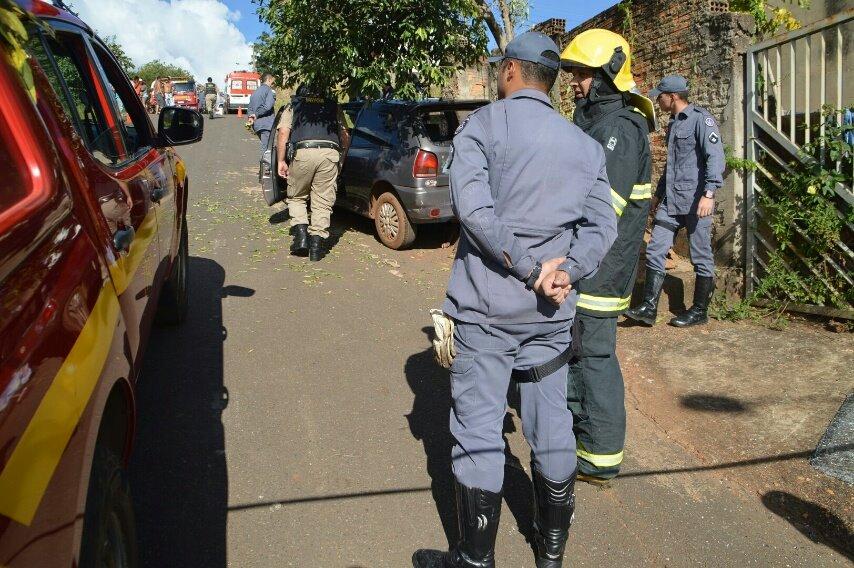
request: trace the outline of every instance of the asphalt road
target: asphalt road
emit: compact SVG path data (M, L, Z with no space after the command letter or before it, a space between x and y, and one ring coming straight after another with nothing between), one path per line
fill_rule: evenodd
M139 425L131 475L143 567L407 567L414 548L447 545L456 535L449 467L449 377L431 361L427 309L439 303L447 279L449 260L441 229L426 230L412 251L396 252L384 248L373 236L371 222L341 211L333 216L336 247L320 264L288 256L287 215L262 203L256 181L257 142L234 116L208 121L203 142L179 150L188 162L190 181L190 316L184 327L157 330L150 341L139 389ZM811 540L752 496L735 487L668 437L667 427L649 420L630 403L626 474L610 489L579 486L577 514L566 556L566 566L847 566L850 562L833 546ZM531 522L531 484L527 472L508 466L497 554L501 566L534 566L527 540ZM507 420L509 448L528 472L528 451L516 417Z

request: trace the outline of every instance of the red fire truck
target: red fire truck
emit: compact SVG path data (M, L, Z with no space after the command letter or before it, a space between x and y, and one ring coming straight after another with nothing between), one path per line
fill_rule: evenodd
M247 110L249 103L249 99L252 93L257 89L260 84L260 75L255 72L243 70L229 72L225 79L225 90L226 94L225 103L225 113L235 112L239 109Z
M179 77L170 78L173 88L174 105L184 108L188 108L194 110L199 110L200 107L199 100L196 90L196 82L191 78Z
M8 568L137 567L134 519L127 468L137 422L137 381L154 318L177 324L188 311L188 231L185 219L189 187L188 168L173 148L202 138L204 121L197 111L172 107L161 112L156 131L115 56L84 22L64 9L42 0L0 1L0 29L26 33L27 43L0 42L0 309L0 566Z

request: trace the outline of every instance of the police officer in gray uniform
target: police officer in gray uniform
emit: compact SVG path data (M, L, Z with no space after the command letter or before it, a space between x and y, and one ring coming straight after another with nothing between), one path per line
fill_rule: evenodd
M646 277L643 301L639 306L625 312L628 318L650 325L656 322L658 302L665 277L665 259L678 229L685 227L688 233L691 259L697 275L692 306L685 312L671 319L670 324L679 327L687 327L708 322L707 311L714 288L714 261L711 243L711 229L713 218L715 192L722 186L725 163L723 145L717 123L707 110L688 102L688 83L684 77L672 75L664 77L657 87L650 92L650 98L655 99L662 111L671 113L666 137L668 153L665 173L659 180L656 193L657 208L652 235L646 251Z
M449 370L453 403L449 425L456 442L452 450L452 467L455 479L460 540L450 551L419 550L412 556L415 568L457 567L493 567L495 542L499 521L505 460L502 427L511 375L519 379L522 429L532 449L532 470L535 493L534 542L537 568L560 567L574 508L576 453L571 414L565 403L571 327L577 301L576 282L594 273L616 237L616 220L602 147L554 110L547 94L559 72L558 48L550 38L534 31L519 36L508 45L498 71L499 100L472 113L456 132L450 174L452 205L462 230L443 309L456 323L453 339L457 354Z

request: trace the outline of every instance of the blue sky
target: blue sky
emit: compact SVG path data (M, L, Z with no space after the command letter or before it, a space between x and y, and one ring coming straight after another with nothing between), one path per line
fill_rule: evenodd
M567 20L567 28L570 29L602 11L618 3L618 0L531 0L532 9L531 24L539 22L549 18L562 18ZM224 0L225 4L233 11L238 10L242 17L235 23L244 35L247 41L252 42L266 27L259 22L255 12L256 5L249 0Z

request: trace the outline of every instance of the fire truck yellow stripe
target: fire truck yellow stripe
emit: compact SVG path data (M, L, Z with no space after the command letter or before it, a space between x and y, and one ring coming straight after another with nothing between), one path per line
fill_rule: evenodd
M111 275L120 281L103 286L91 312L79 335L19 440L0 475L0 514L28 526L32 521L55 470L99 380L111 346L119 315L118 290L125 291L156 233L156 218L153 210L146 216L127 255L110 268Z
M72 434L98 381L112 343L111 339L115 330L119 307L118 297L110 284L103 287L92 311L76 341L37 409L0 476L0 513L22 524L29 525Z

